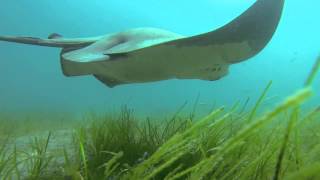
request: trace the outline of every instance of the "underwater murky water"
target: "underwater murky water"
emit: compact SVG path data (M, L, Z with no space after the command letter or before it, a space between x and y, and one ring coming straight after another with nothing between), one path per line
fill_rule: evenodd
M38 47L1 42L1 64L0 105L2 110L18 112L31 111L69 111L78 113L91 109L101 111L108 109L118 109L120 105L127 104L138 112L150 114L160 114L174 111L187 100L191 107L198 95L201 108L206 112L210 109L212 104L229 106L237 100L245 101L248 96L254 100L269 81L273 80L273 86L269 95L278 97L273 100L278 101L298 88L301 87L319 51L319 24L316 19L320 16L317 6L317 2L294 0L286 3L280 24L270 44L258 55L242 63L231 66L229 74L224 78L218 81L184 80L172 80L143 84L132 84L120 86L111 89L89 76L83 76L72 78L67 78L62 75L58 54L59 50L54 48ZM208 0L199 2L189 1L139 1L135 2L101 1L59 1L49 2L13 1L5 0L1 2L1 19L0 35L21 35L39 37L45 37L54 32L58 33L66 37L87 37L122 31L132 28L141 27L153 27L165 29L185 35L194 35L215 29L225 24L240 14L254 2L253 0L243 1L228 1Z
M223 57L232 59L242 53L246 53L248 47L253 40L243 41L247 45L228 44L231 38L221 42L219 47L214 50L203 51L204 46L195 47L195 41L187 45L191 48L184 51L178 48L171 51L171 46L165 46L155 50L134 54L119 54L112 62L110 66L102 64L95 66L94 71L101 72L106 68L107 77L113 76L102 83L91 75L70 77L64 76L61 66L59 48L34 46L0 41L0 116L3 134L9 134L8 127L16 127L17 134L29 135L34 132L45 132L49 129L59 130L73 127L92 113L119 113L124 106L134 110L135 117L144 119L149 116L154 121L173 117L178 110L180 116L188 116L195 111L196 119L205 115L217 108L223 106L230 110L237 101L244 111L253 107L268 83L272 80L272 85L257 112L271 111L274 106L303 86L320 52L320 38L319 34L320 2L309 0L286 0L280 22L271 40L263 50L256 55L242 62L230 65L227 76L215 81L201 80L199 73L189 69L200 67L200 62L215 50L218 54L222 51L230 52ZM65 38L73 38L94 37L141 27L151 27L163 29L187 36L192 36L215 30L230 22L254 4L255 0L234 0L168 1L142 0L138 1L96 0L88 1L80 0L76 1L66 0L45 1L15 0L1 0L0 5L0 36L4 35L46 38L53 33L57 33ZM76 59L83 62L96 58L105 57L111 54L105 46L87 51ZM320 98L319 92L315 94L302 108L307 112L319 106ZM129 52L124 50L140 47L142 43L135 44L138 40L111 50L117 53ZM160 55L173 60L162 63L151 61L136 61L145 54L151 59L156 60ZM90 39L77 46L64 46L65 51L80 49L97 40ZM263 28L268 29L264 22L259 21L247 30ZM130 80L159 79L165 80L142 83L131 83ZM314 93L320 91L320 80L317 76L313 84ZM177 74L185 77L191 72L193 78L175 79ZM178 53L185 53L182 61L175 61ZM107 86L119 83L120 79L125 83L112 88ZM270 7L260 9L266 12L274 12ZM262 20L266 20L273 15L266 13ZM170 38L179 39L178 36L164 34ZM121 66L124 61L133 62ZM102 48L102 54L95 53ZM116 42L112 42L110 46L114 47ZM133 33L134 39L139 36ZM152 39L148 44L157 41ZM73 71L81 69L81 65ZM30 123L30 127L23 126ZM31 127L39 122L38 126ZM261 2L268 0L257 0ZM193 61L189 62L191 56ZM76 57L71 55L66 57Z

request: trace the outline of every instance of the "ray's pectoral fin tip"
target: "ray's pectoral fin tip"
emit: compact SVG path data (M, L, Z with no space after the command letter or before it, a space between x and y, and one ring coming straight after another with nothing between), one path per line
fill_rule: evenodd
M52 33L46 39L29 37L0 36L0 41L4 41L43 46L63 48L60 55L63 73L68 76L91 75L108 86L113 87L122 84L140 83L164 80L175 78L182 79L192 79L215 80L227 75L228 65L240 62L250 58L257 54L268 44L276 30L281 16L284 4L284 0L257 0L254 4L243 13L232 21L224 26L210 32L190 37L186 37L164 30L152 28L139 28L117 33L102 36L85 38L65 38L57 33ZM214 69L214 67L223 67L225 71L208 71L208 69Z

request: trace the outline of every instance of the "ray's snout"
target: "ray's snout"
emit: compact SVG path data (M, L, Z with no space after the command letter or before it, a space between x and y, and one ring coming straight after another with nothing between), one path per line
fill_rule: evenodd
M64 54L61 54L60 59L61 57L61 65L62 71L65 76L75 76L88 75L92 73L90 70L90 62L84 62L78 60L80 59L76 59L71 56L66 56L68 53Z
M67 76L74 76L85 75L94 74L94 69L96 70L99 62L106 60L110 57L98 51L91 50L88 48L84 48L82 49L74 50L67 52L68 50L63 50L60 56L63 73Z

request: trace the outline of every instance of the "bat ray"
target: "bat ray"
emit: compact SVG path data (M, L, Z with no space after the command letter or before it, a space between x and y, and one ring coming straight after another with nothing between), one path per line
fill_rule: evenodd
M281 16L284 4L284 0L257 0L255 3L239 16L227 24L215 30L195 36L187 37L168 31L154 28L139 28L126 31L96 37L84 38L65 38L55 33L50 35L47 39L43 38L8 36L0 36L0 40L19 43L62 48L60 56L62 70L65 76L93 75L109 87L125 84L150 82L171 79L186 79L217 80L228 74L228 67L232 64L241 62L250 58L257 54L268 44L276 30Z

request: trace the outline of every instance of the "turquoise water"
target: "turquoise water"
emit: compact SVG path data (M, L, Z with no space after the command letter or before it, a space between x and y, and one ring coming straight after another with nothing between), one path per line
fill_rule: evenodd
M309 0L287 0L285 6L284 13L277 31L269 45L258 55L245 62L231 66L229 75L222 79L214 82L198 80L171 80L142 84L132 84L109 88L92 77L86 76L68 78L62 75L59 59L59 49L15 44L0 42L0 110L6 112L23 112L38 111L84 113L90 110L99 111L117 110L121 105L126 104L135 109L138 113L151 115L156 114L171 113L187 101L190 109L199 95L198 111L205 113L211 110L213 106L230 106L238 100L244 103L248 96L252 105L269 81L273 79L273 85L269 94L270 100L268 106L276 103L302 86L316 58L320 52L320 26L319 22L320 14L320 2ZM193 35L213 30L229 22L249 7L255 1L251 0L207 0L191 1L177 0L173 1L165 0L160 1L150 0L127 1L111 0L93 0L89 1L77 0L34 1L30 0L1 0L0 5L0 35L23 35L39 37L45 37L54 32L61 34L66 37L80 37L93 36L116 32L138 27L153 27L165 29L185 35ZM311 103L315 106L319 104L320 97L318 93ZM317 93L320 89L319 77L314 85Z

